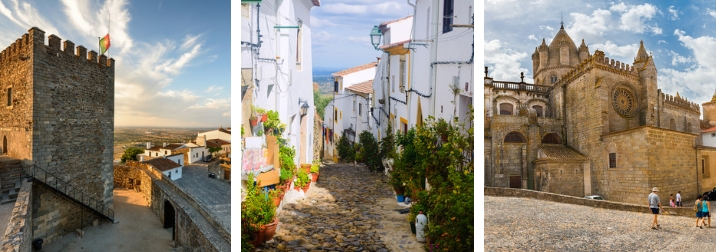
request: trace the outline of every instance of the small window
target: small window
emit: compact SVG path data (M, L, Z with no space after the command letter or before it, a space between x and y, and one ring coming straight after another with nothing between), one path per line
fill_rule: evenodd
M555 84L557 82L557 78L558 79L556 74L552 74L550 78L551 82L551 84Z
M521 133L517 132L511 132L505 136L504 141L506 143L526 143L526 139L525 138Z
M716 137L716 133L711 133L711 137Z
M12 106L12 88L8 88L7 91L7 106Z
M500 111L500 115L512 115L513 113L513 105L509 103L502 103L499 105Z
M449 32L453 30L452 23L453 25L454 4L453 0L444 0L443 11L443 33L445 33Z
M616 153L609 153L609 168L616 168Z
M543 115L543 110L542 106L537 105L533 106L533 108L536 112L537 116L538 117L542 117Z
M361 116L362 116L362 105L360 102L358 105L358 115Z
M176 172L174 173L178 173L178 169L174 171Z

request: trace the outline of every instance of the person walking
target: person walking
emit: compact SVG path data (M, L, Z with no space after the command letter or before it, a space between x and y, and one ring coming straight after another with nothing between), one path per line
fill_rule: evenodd
M708 227L711 228L710 223L710 210L709 212L710 206L709 197L706 195L704 195L702 201L702 226L706 225L706 221L708 217Z
M670 196L670 206L671 208L675 207L674 196L672 193Z
M696 211L696 227L703 228L703 227L699 225L700 222L702 218L702 203L701 198L703 197L699 195L696 200L694 207L694 208Z
M676 206L679 207L683 207L682 200L680 193L680 191L678 191L676 197Z
M648 196L648 204L650 209L654 216L652 221L651 228L652 229L656 229L661 227L658 223L658 217L659 211L661 207L660 200L657 194L658 190L658 188L657 187L653 187L652 191Z

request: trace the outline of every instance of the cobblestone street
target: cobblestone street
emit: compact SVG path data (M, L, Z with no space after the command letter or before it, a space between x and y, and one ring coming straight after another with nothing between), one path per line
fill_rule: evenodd
M662 215L658 217L661 229L653 230L649 228L653 215L650 214L604 209L525 198L497 197L485 196L485 208L484 247L485 251L713 251L716 242L713 238L716 233L716 228L708 228L700 229L695 226L695 217L687 217ZM712 219L712 226L716 227L716 219Z
M370 173L366 167L342 163L336 164L322 165L318 182L311 185L306 198L295 203L285 205L279 217L280 222L276 236L270 241L257 249L257 251L415 251L422 251L422 243L417 242L411 231L405 214L399 214L394 210L408 207L398 205L393 190L387 185L385 176L381 173Z

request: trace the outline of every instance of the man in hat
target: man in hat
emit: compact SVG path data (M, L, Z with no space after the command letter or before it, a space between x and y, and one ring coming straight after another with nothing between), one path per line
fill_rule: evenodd
M652 191L648 196L648 201L649 207L654 215L651 228L654 229L660 228L660 226L657 219L658 217L659 211L661 207L660 200L657 194L658 190L658 188L657 187L653 187Z

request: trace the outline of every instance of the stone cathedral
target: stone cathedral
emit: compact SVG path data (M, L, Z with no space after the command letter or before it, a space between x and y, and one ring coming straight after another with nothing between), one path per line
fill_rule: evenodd
M521 188L578 196L597 194L604 196L607 200L643 204L652 187L656 186L664 193L681 191L683 195L695 196L699 193L698 156L695 149L700 128L700 106L680 96L662 93L658 86L657 69L652 58L642 42L631 64L609 59L604 52L597 50L591 55L583 39L578 47L562 26L548 46L544 39L532 54L534 83L492 80L485 68L485 143L485 186Z

